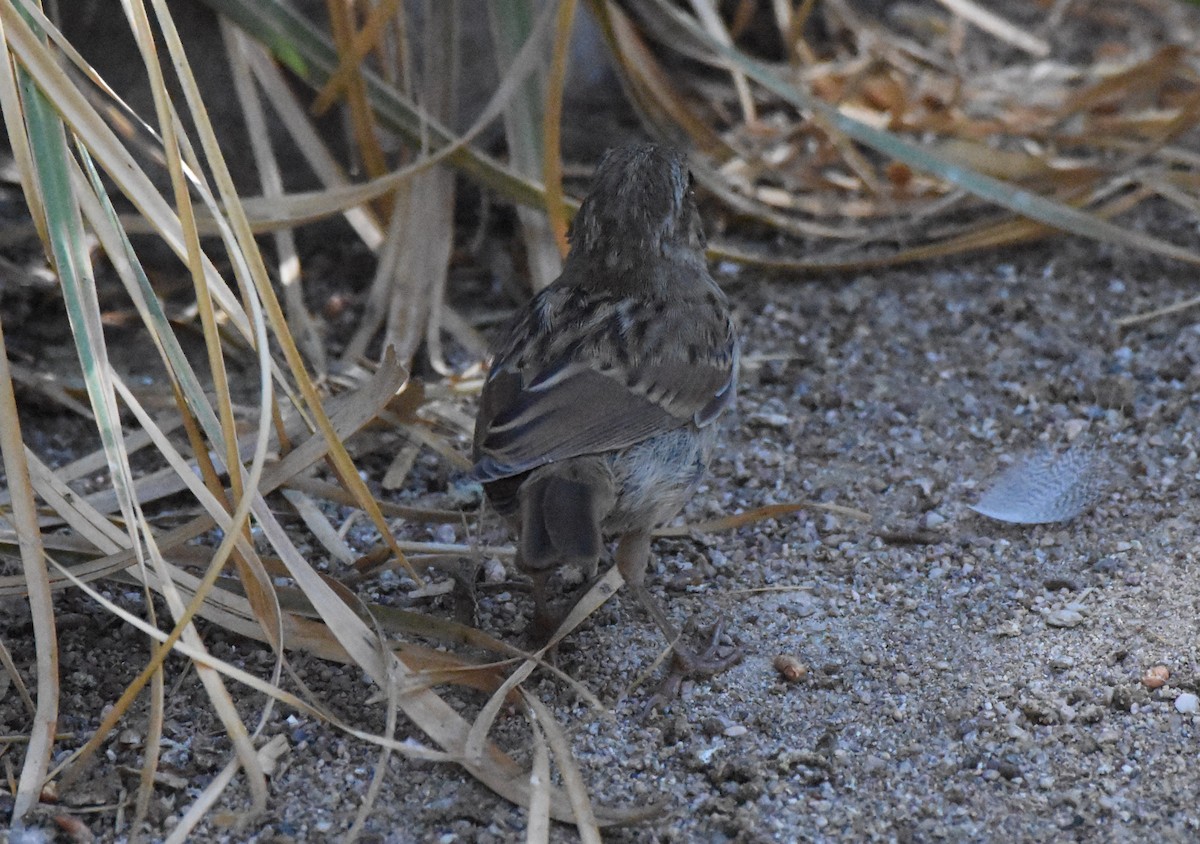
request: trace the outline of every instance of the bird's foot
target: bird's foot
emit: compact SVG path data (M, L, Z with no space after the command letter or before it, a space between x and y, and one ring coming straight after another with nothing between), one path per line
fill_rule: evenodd
M721 641L725 628L724 620L720 619L713 625L707 645L703 651L698 652L680 642L674 644L670 670L655 692L648 700L642 710L643 717L647 717L654 709L663 707L678 697L684 679L710 677L722 673L740 662L744 656L742 648L735 646L731 649L722 646Z

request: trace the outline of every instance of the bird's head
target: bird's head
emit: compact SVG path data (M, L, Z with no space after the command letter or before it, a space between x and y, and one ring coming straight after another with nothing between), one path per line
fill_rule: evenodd
M614 149L605 154L598 167L590 190L572 226L571 237L572 251L609 269L622 269L657 257L694 256L704 248L705 240L692 188L692 177L683 154L669 147L653 144L638 144Z

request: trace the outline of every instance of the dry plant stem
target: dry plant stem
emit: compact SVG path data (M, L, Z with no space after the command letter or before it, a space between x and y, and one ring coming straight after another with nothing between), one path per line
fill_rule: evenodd
M380 745L385 745L407 756L424 760L445 762L454 760L444 754L424 748L411 742L403 743L356 729L342 721L335 715L252 674L214 657L196 650L181 640L173 646L180 654L193 660L202 659L225 675L241 684L267 695L305 714L327 722L349 735ZM73 579L65 569L59 569L60 573L69 579L73 584L112 614L131 626L147 634L164 643L168 635L118 607L87 584ZM343 661L352 662L343 652ZM51 566L57 566L56 561L50 560ZM303 682L296 681L303 687Z
M338 642L347 649L347 655L374 675L380 661L389 659L372 648L364 649L367 639L356 635L362 623L348 609L342 599L331 594L330 585L310 570L268 513L261 515L265 538L277 548L295 580L313 599L323 617L338 616L338 621L329 627L338 634ZM406 687L414 690L401 701L406 713L442 745L452 749L461 746L456 736L465 736L466 727L456 714L434 695L418 688L419 676L405 669L402 674ZM493 750L488 750L480 764L468 766L474 775L502 794L518 802L524 802L522 781L514 778L515 770L510 761ZM565 819L572 817L571 808L557 795L552 804L554 817ZM605 823L632 818L632 814L604 810ZM176 648L187 647L183 642L178 642Z
M490 157L459 143L442 123L431 120L399 92L368 72L365 76L373 101L378 105L381 124L405 138L413 146L429 146L450 165L475 177L483 184L527 205L543 207L545 197L537 185L512 173ZM229 16L255 34L265 43L287 45L280 48L281 55L307 84L320 86L336 68L338 59L324 35L292 9L292 5L281 0L260 0L256 3L243 3L232 0L205 0L206 4ZM555 6L545 3L545 8L552 13Z
M183 815L166 840L166 844L185 844L196 827L215 805L220 796L231 783L238 770L235 759L231 761L204 790L200 796ZM287 737L279 734L258 750L255 757L257 766L268 773L273 772L278 760L289 748Z
M24 760L14 799L12 825L20 829L25 816L38 802L47 773L58 716L59 688L57 640L48 574L42 562L43 551L32 487L28 470L2 326L0 326L0 456L3 460L6 481L11 495L12 520L18 532L24 579L31 611L37 667L37 699ZM7 81L0 76L0 85Z
M510 158L516 170L526 176L541 176L545 169L546 157L558 152L546 145L544 130L550 119L545 111L546 97L542 90L545 73L543 58L539 63L539 72L528 77L504 110L503 121ZM562 257L544 207L537 209L519 207L517 211L527 252L527 262L531 283L535 291L548 286L562 270ZM509 0L503 6L499 3L487 3L496 60L501 76L507 74L517 54L521 39L527 35L521 30L532 16L535 4L526 0Z
M259 84L270 100L277 119L288 132L309 166L326 187L345 187L351 184L344 171L314 127L282 72L260 44L252 42L248 48L248 62ZM373 252L378 252L383 240L382 227L368 204L343 211L343 216L365 245ZM248 207L253 200L247 200Z
M442 307L448 264L452 243L454 177L452 172L439 168L416 176L407 198L407 206L396 210L406 219L398 259L396 281L388 306L384 345L393 349L401 360L410 360L422 342L438 323L437 311Z
M589 797L582 773L572 752L568 738L548 707L540 700L527 692L523 692L524 701L535 713L553 752L574 812L576 826L582 844L601 844L601 838L595 812Z
M408 222L407 212L411 205L410 198L414 189L415 178L396 189L393 215L389 220L378 255L376 270L367 297L359 325L343 351L340 360L343 366L355 365L366 356L366 350L388 314L390 297L394 288L401 283L398 279L404 237Z
M550 767L548 748L544 733L531 707L527 707L527 717L533 737L533 763L530 775L530 784L531 798L528 807L528 816L526 840L527 844L548 844L550 831L549 798Z
M0 637L0 662L22 701L31 717L36 714L36 705L18 669L13 660L9 650Z
M256 785L261 779L250 740L219 680L212 672L198 667L198 673L240 754L241 764L247 768L248 776L258 804L265 801L265 795L257 793ZM240 554L233 555L247 585L257 617L278 649L280 619L277 606L270 596L270 585L261 566L255 566L253 560ZM146 527L146 534L152 559L161 574L160 583L176 617L180 619L176 629L182 630L185 637L193 635L186 628L188 615L195 611L195 604L180 617L181 605L174 585ZM266 356L265 335L259 313L252 298L243 286L243 296L247 299L255 318L265 401L270 402L269 360ZM199 431L191 417L178 382L173 379L173 384L181 410L189 423L188 428L194 452L207 458L207 448L200 439ZM255 486L264 460L268 429L260 423L257 440L257 448L251 464L248 481L251 487ZM218 501L224 497L213 466L202 462L210 489ZM249 512L250 500L242 496L235 510L235 524L244 521ZM226 541L211 564L212 568L219 571L227 554L233 550L232 544ZM155 758L149 755L143 771L143 782L151 781L153 772L148 769ZM236 495L241 486L240 473L234 472L230 480ZM80 772L86 759L86 753L67 778ZM225 538L229 540L241 533L237 527L232 527ZM155 91L161 114L171 109L162 107L162 97ZM158 676L161 670L155 665L155 688L162 686ZM173 33L168 22L163 30L169 41ZM173 121L165 137L170 143L175 126ZM178 159L178 149L173 144L168 148L176 153L172 158ZM203 600L204 595L202 590L193 600ZM191 165L194 173L198 171L194 160ZM214 334L210 331L209 338L211 348ZM147 29L142 18L140 31ZM201 313L207 302L201 299ZM222 403L222 410L226 410L228 401ZM148 36L143 36L143 43L149 43ZM210 436L216 431L209 425ZM118 707L115 712L118 716L122 710Z
M379 503L381 511L385 516L398 517L408 521L457 524L463 522L464 512L456 510L446 510L404 506L385 501ZM333 502L349 505L353 505L355 501L342 487L309 477L298 475L284 483L286 487L309 493Z
M732 39L712 0L690 0L690 4L704 27L715 40L727 46L733 46ZM752 124L758 120L757 111L750 87L745 75L735 68L730 68L734 86L742 110L743 122Z
M1045 40L1029 33L1010 23L991 11L970 0L937 0L952 12L984 31L1005 42L1038 58L1046 58L1050 52L1050 46Z
M385 0L369 10L368 17L362 29L353 35L352 43L348 50L342 50L337 68L318 92L310 107L311 114L317 116L323 115L345 91L359 71L359 66L371 50L379 44L383 37L383 30L388 21L394 17L404 0Z
M158 590L166 599L177 622L165 645L155 649L150 661L136 680L126 689L121 698L106 715L96 733L76 754L74 762L64 776L64 784L69 784L83 772L98 747L126 711L147 680L161 669L161 663L173 642L183 642L203 652L203 645L191 621L236 542L242 541L242 533L232 527L240 520L244 520L254 499L248 497L241 499L232 517L224 516L222 504L193 479L193 493L202 498L208 494L207 505L214 514L221 513L225 535L210 565L207 581L197 589L189 605L185 607L177 583L161 554L148 527L143 528L147 552L158 576ZM248 763L245 752L254 753L250 737L238 715L218 673L204 662L196 664L197 673L229 737L239 751L240 765L258 765L256 756ZM129 406L153 434L152 422L119 380L114 378L114 383ZM277 605L268 608L256 607L261 627L270 634L272 627L260 620L267 617L280 618ZM159 446L169 460L173 457L182 464L182 458L160 439ZM121 545L114 539L104 540L102 548L110 551ZM133 569L147 586L148 567ZM262 458L252 464L251 479L257 484L256 474ZM247 771L248 779L262 773L260 768ZM248 545L243 549L248 561L254 558ZM246 577L246 585L251 586L256 582ZM278 632L272 643L278 649Z
M144 760L140 770L139 785L135 801L135 808L130 837L131 844L138 844L141 839L141 831L149 812L151 800L154 794L155 780L160 758L165 716L165 682L164 671L160 669L154 673L151 681L149 698L150 702L150 712L145 740Z
M269 201L282 196L284 192L282 176L271 142L265 111L249 69L248 54L257 48L246 36L226 21L221 20L221 31L233 72L234 86L246 125L264 196ZM316 325L304 302L300 262L293 232L289 229L281 229L273 234L278 260L278 275L283 291L289 324L319 378L327 371L324 346Z
M345 81L345 94L358 151L362 159L364 168L371 177L379 177L388 171L387 163L376 134L376 127L372 109L367 97L366 83L361 72L361 64L354 59L354 23L352 6L339 0L327 0L326 5L329 17L331 33L342 63L349 67ZM376 202L382 216L389 216L393 210L390 197L382 196Z
M386 319L384 346L394 348L400 360L409 361L423 340L432 339L431 355L436 365L440 364L439 312L443 305L444 289L453 235L454 174L440 166L415 174L402 191L398 192L379 265L369 296L363 321L341 357L345 364L363 357L380 324ZM441 118L453 112L456 100L455 54L434 56L428 49L421 84L427 113ZM454 43L456 4L439 5L427 22L429 43Z
M412 291L413 276L424 280L426 310L423 314L414 315L394 297L385 344L399 349L405 362L414 356L423 338L431 366L441 374L449 374L451 370L444 360L441 341L441 315L445 305L445 291L454 236L455 178L450 168L438 167L419 177L424 184L410 194L409 201L422 196L426 206L410 205L408 220L410 254L402 257L402 267L411 255L409 287ZM424 46L422 88L429 113L449 124L457 113L461 39L459 28L461 9L457 0L441 0L427 6ZM404 325L394 319L401 312L418 318L404 320Z
M687 536L694 534L715 532L734 529L759 521L791 514L803 510L815 510L830 513L863 522L871 522L871 515L864 511L843 506L816 502L797 502L784 504L766 505L741 513L697 523L665 527L654 530L654 536L660 537Z
M546 192L547 215L560 256L566 257L569 247L567 236L568 226L567 210L563 200L561 141L561 131L563 92L566 75L566 65L577 0L561 0L556 18L556 33L549 72L547 76L547 87L543 121L544 161L542 174Z

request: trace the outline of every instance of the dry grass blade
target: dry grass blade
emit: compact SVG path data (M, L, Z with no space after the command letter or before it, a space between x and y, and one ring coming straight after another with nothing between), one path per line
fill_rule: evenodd
M711 0L690 0L690 4L701 24L713 40L728 47L733 47L733 41L720 16ZM734 86L745 123L755 123L758 118L758 113L748 81L743 73L735 67L730 69Z
M405 559L376 504L336 436L289 331L267 276L245 215L241 210L228 170L225 166L213 131L172 21L161 4L157 4L160 26L181 73L181 80L207 155L217 181L225 208L229 211L238 253L247 257L244 262L234 262L235 269L249 274L250 278L238 273L249 306L255 307L258 298L250 293L251 287L262 300L264 309L313 420L329 442L330 458L335 469L399 559ZM233 442L231 426L222 420L227 433L222 439L225 443ZM266 353L266 343L260 340L256 345L261 355ZM209 352L215 364L214 373L221 368L218 357ZM237 475L233 475L234 491L239 489ZM236 466L236 454L227 464ZM201 276L195 275L196 282L202 285ZM413 571L412 576L420 582L420 576ZM185 202L182 207L191 207Z
M235 89L247 128L265 199L269 201L282 196L284 190L281 171L270 142L269 126L263 105L249 70L249 53L256 49L244 35L228 24L222 24L222 32L233 71ZM289 326L297 335L301 346L319 377L327 371L324 348L314 320L305 305L301 283L300 262L293 231L284 229L274 233L279 279L284 292Z
M252 57L252 66L259 77L270 81L268 91L277 91L272 101L313 167L329 186L326 190L291 193L269 202L261 198L244 199L242 205L255 232L268 232L344 213L370 249L382 249L382 235L361 206L411 183L413 179L440 164L456 162L464 150L469 150L476 137L498 117L519 88L520 84L534 68L545 26L541 23L522 48L489 101L470 128L460 136L448 139L445 145L409 164L384 175L361 183L348 183L298 110L277 71L258 56ZM217 234L224 231L220 219L213 216L197 216L196 225L201 234ZM159 221L147 217L144 221L123 218L122 222L130 232L158 231ZM522 181L521 200L544 206L544 197L535 183ZM423 115L431 133L436 134L436 122ZM567 205L573 208L578 204L568 199Z
M76 400L69 388L58 380L41 375L19 364L10 364L10 372L15 383L34 390L50 401L57 404L86 419L93 420L94 416L91 410L85 405Z
M1028 33L989 10L970 0L937 0L945 7L969 22L999 39L1029 53L1037 58L1043 58L1050 54L1050 45L1044 40Z
M657 537L686 536L696 533L707 533L731 530L759 521L776 518L804 510L818 510L864 522L872 521L870 514L854 508L816 502L797 502L763 506L741 513L697 523L659 528L653 533Z
M418 677L405 662L380 655L374 648L374 638L365 624L337 595L330 586L295 549L286 533L268 514L261 514L264 535L280 552L284 563L300 588L307 594L317 611L349 655L379 684L387 681L393 665L399 680L410 690L400 701L405 714L446 751L456 756L470 773L494 791L514 803L528 806L528 783L513 761L499 750L489 745L481 760L473 763L466 755L466 742L471 726L439 696L421 687ZM601 823L625 823L638 814L620 810L606 809L597 813ZM574 817L572 806L565 798L556 795L551 803L554 817L566 820Z
M193 158L185 166L183 158L191 149L181 144L144 7L134 4L130 17L150 78L170 172L200 312L219 411L220 434L210 428L209 438L224 445L234 503L232 522L209 570L213 578L237 543L253 503L252 493L261 475L269 433L265 409L272 401L270 376L271 368L261 311L241 276L243 298L250 312L255 347L259 354L259 371L264 410L260 417L254 454L246 478L240 474L241 465L222 352L199 243L192 220L191 204L185 170L200 172ZM218 674L204 663L196 664L197 673L231 741L253 796L251 815L263 811L267 800L266 778L245 727ZM193 606L186 608L139 509L139 523L164 596L177 622L173 634L198 647L201 640L189 621L204 593L195 596ZM253 566L250 554L236 555L252 604L265 630L279 635L279 614L261 565ZM191 98L192 111L223 193L229 179L211 153L214 143L202 108ZM182 58L170 16L158 5L159 24L175 58ZM185 93L192 94L194 87L185 58L174 65L183 80ZM97 743L95 735L66 779L77 777ZM210 466L206 473L210 487L220 493L218 482ZM117 705L110 715L110 724L125 708ZM257 262L250 260L244 264L235 260L235 268L248 265L252 271ZM126 402L137 408L128 391L123 391ZM126 707L131 700L132 686L123 698ZM193 432L193 442L198 445L198 432Z
M37 666L37 700L35 708L18 674L17 687L34 713L21 774L16 790L12 817L14 826L20 826L24 817L38 801L47 773L58 715L58 658L53 606L48 576L42 561L41 537L21 432L2 327L0 327L0 454L11 499L12 518L19 537L24 582L31 610ZM5 665L12 675L16 673L5 649Z
M6 28L9 50L31 74L38 86L54 104L56 109L77 136L87 139L89 151L113 180L153 226L153 230L180 256L187 254L179 219L144 174L128 151L57 65L53 58L11 6L0 4L0 21ZM235 298L212 264L204 257L205 277L231 324L244 337L253 336L250 324ZM39 25L49 29L49 22L42 17L38 21Z
M554 753L574 814L576 827L584 844L600 844L601 839L596 817L582 774L574 758L568 739L548 708L539 699L525 692L522 696L537 718L539 727L543 730Z
M350 828L345 836L345 841L352 842L357 840L375 804L384 782L392 749L386 746L381 747L380 754L369 785ZM396 662L389 662L391 675L383 688L383 697L386 702L384 734L389 738L393 738L396 731L399 696L402 692L398 679L395 675ZM382 630L376 624L377 643L381 653L389 653L389 646Z
M528 719L532 731L533 745L533 763L530 777L531 799L528 809L528 822L526 836L526 844L545 844L549 841L550 823L549 809L550 805L550 767L548 747L544 733L536 717L532 713Z
M501 707L519 685L527 679L537 667L537 661L530 659L521 664L494 692L481 710L472 724L464 743L464 752L467 763L475 765L484 764L489 733ZM545 651L544 647L538 654L539 658Z
M361 30L355 33L348 49L342 44L338 67L317 93L310 108L314 115L322 115L331 107L337 98L343 95L346 89L355 84L362 85L362 63L370 52L378 48L383 38L385 26L396 14L403 0L385 0L371 10Z
M528 77L504 111L504 125L510 159L517 171L529 177L544 176L548 156L559 154L557 145L549 148L544 130L549 124L549 112L545 110L548 96L542 92L544 72ZM510 73L512 64L522 45L529 42L535 32L545 29L555 12L554 4L545 4L538 19L534 20L535 4L527 0L497 0L487 4L495 56L501 75ZM530 280L536 291L550 284L561 272L562 256L550 222L542 209L518 208L518 214L527 251Z
M31 716L36 714L36 705L21 674L13 660L10 651L0 638L0 665L2 665L9 680Z
M68 526L74 529L76 534L105 555L129 548L128 536L88 502L82 500L28 449L25 455L29 466L29 473L33 488L47 505L54 509Z
M333 558L345 564L352 564L356 558L355 554L344 541L325 515L312 499L302 493L292 490L284 490L283 495L296 511L317 540Z
M232 523L227 523L222 505L198 481L193 481L193 493L203 500L207 495L210 510L226 528L226 535L210 566L207 583L198 590L186 608L177 583L144 521L140 521L149 556L158 575L157 584L177 620L175 628L147 666L107 714L98 730L76 755L76 760L64 779L67 784L80 775L99 745L127 710L146 682L161 669L161 663L174 641L182 641L203 652L201 640L190 623L235 542L243 541L241 531L229 528L245 518L253 500L249 497L243 498L232 517ZM219 676L205 661L196 665L197 672L219 717L236 748L243 767L252 765L245 770L252 786L255 774L261 774L249 737ZM260 598L255 612L267 632L278 626L279 613L277 605ZM152 422L117 378L115 384L125 400L153 434ZM173 451L160 435L160 447L169 456ZM248 561L253 557L246 545L243 557ZM264 579L260 565L256 570L256 577ZM175 454L176 463L183 463L182 457ZM278 647L278 630L274 641Z
M613 595L623 582L615 565L607 574L594 584L576 603L550 639L537 653L520 664L493 693L473 722L464 745L464 751L468 761L482 760L488 735L503 703L520 684L525 681L542 662L542 655L576 628L608 599ZM599 702L583 688L583 697L597 709L601 708Z
M130 839L134 844L140 840L140 833L149 814L151 801L153 797L160 758L165 716L165 682L164 671L160 669L152 677L150 692L150 705L143 763L140 770L139 785L135 801L135 808Z
M361 58L355 51L353 10L350 5L336 0L327 0L326 7L334 44L338 52L340 69L344 68L345 72L341 79L341 93L347 103L357 151L368 174L373 177L381 176L389 168L377 134L376 117L369 103ZM391 206L390 198L380 198L381 209L386 215Z
M350 183L345 172L320 136L279 68L260 45L251 42L243 36L243 50L256 80L273 107L274 113L300 151L308 165L326 187L348 187ZM382 227L370 207L366 204L355 207L347 207L343 213L347 222L370 250L378 252L383 240ZM279 227L294 225L292 221L282 219L282 212L275 210L283 198L270 203L248 197L244 203L256 232L263 229L262 215L269 211Z
M556 19L554 44L549 71L546 80L547 87L542 132L544 142L542 176L546 191L546 209L553 235L561 255L565 256L568 250L568 213L564 200L562 180L561 134L563 93L565 84L567 59L577 0L563 0L559 3Z

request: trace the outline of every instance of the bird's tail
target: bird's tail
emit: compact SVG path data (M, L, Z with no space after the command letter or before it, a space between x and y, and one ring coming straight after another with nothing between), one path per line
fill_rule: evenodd
M602 522L615 504L615 489L611 471L605 461L598 457L579 457L544 466L532 472L519 489L519 535L517 564L520 569L531 572L567 565L594 566L603 549Z

